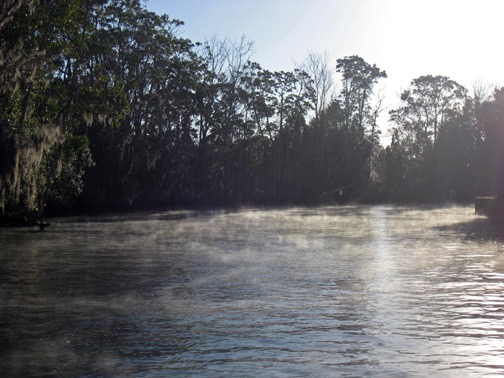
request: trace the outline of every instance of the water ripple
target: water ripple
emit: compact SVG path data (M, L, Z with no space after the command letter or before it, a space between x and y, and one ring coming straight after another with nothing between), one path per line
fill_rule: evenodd
M504 374L504 249L500 233L486 219L472 215L468 207L418 208L383 206L350 206L311 209L255 210L197 212L185 211L90 218L51 219L54 229L43 234L21 230L0 230L0 369L3 376L315 376L319 377L498 376Z

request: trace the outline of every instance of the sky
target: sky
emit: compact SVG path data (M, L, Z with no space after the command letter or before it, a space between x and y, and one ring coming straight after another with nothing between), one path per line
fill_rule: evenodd
M202 42L212 37L240 39L243 35L254 42L255 53L251 58L267 70L291 70L301 63L309 51L319 53L328 52L335 70L336 59L356 55L386 71L388 78L380 82L378 86L386 96L384 103L386 108L379 120L382 130L388 130L388 110L398 106L400 93L409 86L411 80L423 75L446 75L469 89L476 83L491 85L504 85L504 0L146 0L148 10L184 21L185 25L179 28L178 35L196 42Z

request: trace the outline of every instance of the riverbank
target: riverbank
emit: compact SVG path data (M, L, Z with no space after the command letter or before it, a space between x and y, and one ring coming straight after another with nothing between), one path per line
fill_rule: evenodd
M504 214L504 206L502 202L498 197L492 196L486 197L475 197L475 213L479 215L485 215L494 218L501 218Z
M35 217L21 216L0 215L0 227L32 227L37 225L37 223Z

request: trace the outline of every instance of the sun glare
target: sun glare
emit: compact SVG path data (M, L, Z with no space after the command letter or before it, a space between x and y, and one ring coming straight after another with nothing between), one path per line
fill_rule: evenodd
M495 44L496 37L500 35L500 18L504 11L504 2L496 1L425 1L421 2L387 1L380 10L384 23L383 39L391 42L384 45L383 53L388 55L391 62L395 60L402 62L402 69L413 77L425 74L441 74L449 76L467 86L481 77L492 82L504 76L502 68L504 56L501 49Z

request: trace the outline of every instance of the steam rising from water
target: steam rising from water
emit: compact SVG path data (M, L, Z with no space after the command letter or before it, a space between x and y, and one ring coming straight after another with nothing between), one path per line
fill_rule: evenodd
M503 330L504 246L501 230L465 207L425 208L349 206L310 209L256 210L197 212L184 211L51 220L55 227L47 233L0 229L0 372L12 376L83 375L303 375L327 376L342 375L402 376L435 374L444 376L495 375L504 373L504 345Z

